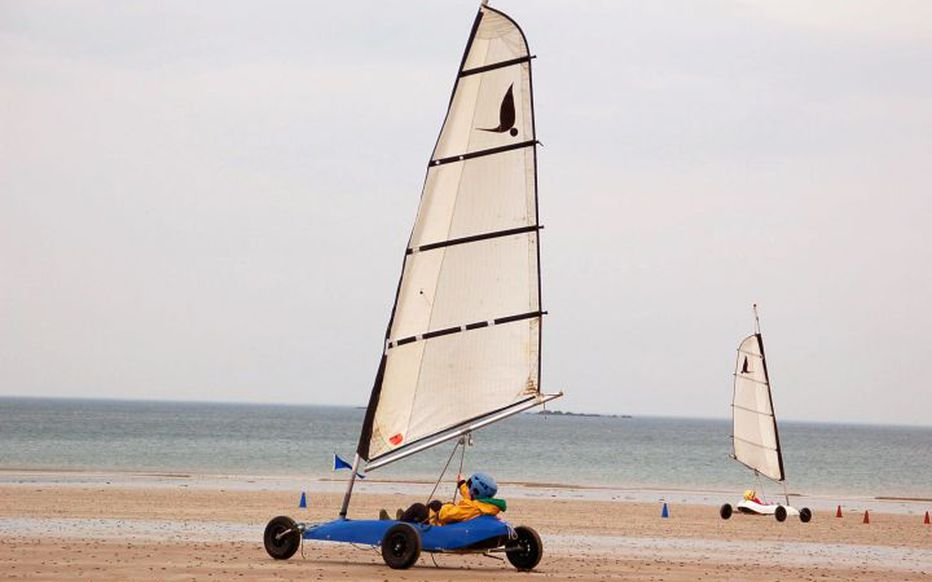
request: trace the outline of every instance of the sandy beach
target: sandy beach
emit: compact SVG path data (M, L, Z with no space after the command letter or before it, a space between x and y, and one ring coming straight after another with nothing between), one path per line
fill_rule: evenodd
M286 563L268 558L260 540L267 519L282 513L309 522L330 520L337 514L340 498L338 482L318 482L309 487L309 509L297 509L297 492L252 479L209 479L186 476L133 477L124 474L86 478L74 475L38 474L23 475L7 472L0 487L0 576L4 579L55 580L201 580L205 579L278 580L494 580L529 576L552 579L673 581L682 580L927 580L932 573L932 527L922 524L921 504L897 513L873 509L870 524L862 524L862 510L850 508L841 520L830 511L818 510L809 525L791 519L781 525L771 518L738 516L726 522L718 517L716 505L670 503L670 518L660 518L660 503L589 498L572 489L551 488L543 499L535 487L506 486L502 492L509 499L508 521L534 526L544 538L545 557L534 574L517 573L505 563L490 558L423 555L415 568L404 572L387 569L376 550L335 544L305 543L302 551ZM424 484L369 484L354 498L350 517L374 517L382 506L391 510L422 499Z

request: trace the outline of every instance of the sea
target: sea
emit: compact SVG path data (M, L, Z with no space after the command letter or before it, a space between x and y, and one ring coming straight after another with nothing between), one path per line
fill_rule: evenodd
M0 398L0 471L141 472L172 474L326 477L331 474L334 452L351 461L365 410L348 407L74 399ZM465 457L465 471L485 470L503 481L600 487L686 490L739 491L756 485L753 473L730 458L730 419L541 415L527 413L475 432ZM932 499L932 427L886 426L789 422L779 424L789 491L805 495L844 495ZM449 458L454 444L448 443L376 471L380 480L434 480ZM458 469L458 454L451 466Z

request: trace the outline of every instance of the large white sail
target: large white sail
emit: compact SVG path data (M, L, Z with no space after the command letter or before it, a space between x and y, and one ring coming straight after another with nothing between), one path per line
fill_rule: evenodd
M408 246L382 357L357 452L370 469L383 463L376 460L426 442L465 424L540 401L539 369L541 322L535 139L530 56L524 35L515 22L502 13L483 5L477 14L457 76L447 115L429 164L417 217Z
M773 406L771 390L761 335L757 333L744 339L739 345L736 364L733 403L733 429L734 457L740 462L759 473L777 481L784 481L784 475L782 457Z

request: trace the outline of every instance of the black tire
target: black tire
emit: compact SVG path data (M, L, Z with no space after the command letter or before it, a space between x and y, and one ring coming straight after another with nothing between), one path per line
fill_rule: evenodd
M804 506L800 511L800 516L799 514L800 521L804 523L808 523L812 518L812 513L810 509Z
M775 519L779 522L785 522L787 515L787 511L785 507L780 504L776 509L774 513Z
M726 503L721 506L720 511L720 517L725 520L727 520L732 516L733 512L733 508L730 504Z
M516 539L509 540L506 546L506 555L509 562L519 571L530 571L538 565L543 555L543 546L541 538L535 530L529 527L523 526L519 526L515 528Z
M269 521L265 529L264 536L264 545L267 552L272 558L279 560L286 560L293 556L299 547L301 540L301 533L296 522L287 516L278 516Z
M398 523L387 530L381 541L381 554L386 564L393 569L408 569L416 563L420 555L422 547L420 534L415 527L407 523Z

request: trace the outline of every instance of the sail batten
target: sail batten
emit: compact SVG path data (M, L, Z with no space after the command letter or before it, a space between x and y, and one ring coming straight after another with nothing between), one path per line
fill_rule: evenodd
M735 436L732 437L739 440L746 444L750 446L759 448L770 451L776 451L779 450L775 447L770 447L757 443L745 440ZM756 467L751 467L758 471L760 470Z
M535 146L538 143L535 141L526 141L518 143L501 146L450 156L444 158L432 160L430 163L431 167L455 162L459 162L491 155L507 152L513 150Z
M450 327L443 329L431 331L418 335L405 337L388 343L388 349L418 341L426 340L451 334L485 328L490 326L499 325L515 322L535 317L541 317L545 312L537 311L502 317L491 320L481 321L463 325Z
M500 68L519 64L530 61L531 59L536 58L532 55L531 55L494 63L471 69L464 70L459 73L459 77L463 77L486 72Z
M422 252L444 247L480 241L500 237L533 232L541 229L542 227L538 225L527 226L509 229L463 237L439 242L422 245L416 248L407 250L407 254L413 254L416 252Z
M771 412L765 412L744 407L739 405L733 404L732 407L748 412L765 416L773 417L775 415Z
M759 384L763 386L769 386L768 382L751 378L746 376L742 376L743 381L751 382ZM738 377L738 374L735 374L736 377Z
M483 5L476 16L457 75L444 123L431 156L415 223L408 243L378 371L357 451L370 469L426 443L438 443L457 427L483 425L487 420L546 401L540 390L541 309L537 185L537 147L531 90L531 58L523 31L505 14Z

